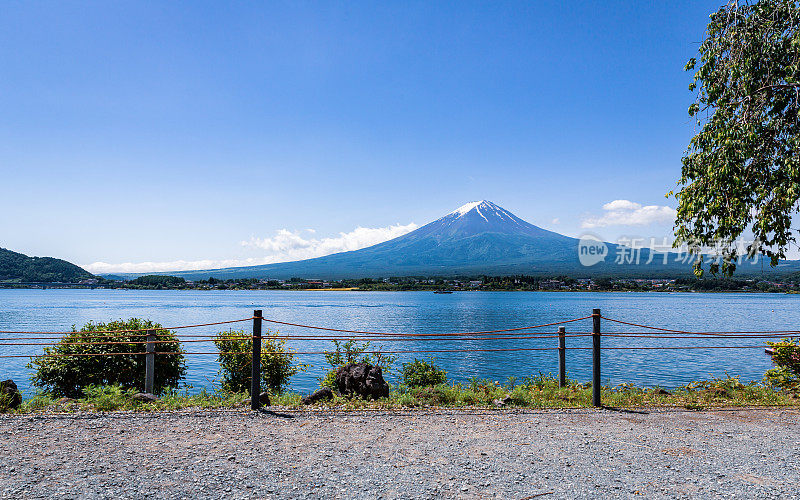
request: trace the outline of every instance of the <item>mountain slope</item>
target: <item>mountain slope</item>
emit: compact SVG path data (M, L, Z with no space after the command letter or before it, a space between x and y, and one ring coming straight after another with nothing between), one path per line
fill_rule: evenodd
M23 282L74 282L93 277L92 274L78 266L64 260L50 257L30 257L23 254L0 248L0 281Z
M649 265L616 265L613 260L617 252L617 245L607 244L611 257L592 267L583 267L578 260L578 246L579 240L540 228L521 219L495 204L486 200L467 204L441 218L400 237L366 248L301 261L204 271L193 271L169 273L189 279L250 277L284 279L294 277L336 279L345 278L435 275L443 276L489 274L530 274L549 275L567 273L577 277L599 275L660 276L690 274L689 265L677 263L660 264L660 257ZM642 250L641 261L647 261L648 251Z

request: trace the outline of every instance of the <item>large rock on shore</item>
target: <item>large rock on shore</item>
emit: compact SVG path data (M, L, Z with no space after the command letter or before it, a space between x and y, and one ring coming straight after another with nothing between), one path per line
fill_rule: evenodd
M327 387L324 387L309 395L305 396L301 399L301 403L305 405L313 404L320 401L324 401L329 400L333 398L333 393L331 389Z
M157 396L151 393L140 393L133 394L132 398L133 400L146 403L159 401L159 398Z
M389 396L389 386L382 377L382 368L366 363L350 363L339 368L336 373L336 384L339 391L343 395L355 395L365 399L375 399Z
M13 409L19 406L22 402L22 397L17 386L13 380L10 379L5 381L0 382L0 410L7 409Z

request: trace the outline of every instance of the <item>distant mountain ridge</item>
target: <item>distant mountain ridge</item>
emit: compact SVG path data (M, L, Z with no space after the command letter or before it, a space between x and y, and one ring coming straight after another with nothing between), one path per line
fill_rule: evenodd
M615 257L619 249L618 245L606 243L610 257L591 267L582 266L578 257L579 240L531 224L490 201L484 200L468 203L444 216L400 237L362 249L298 261L264 265L207 270L164 273L195 280L209 278L261 278L284 279L295 277L330 279L402 276L431 276L508 275L514 274L545 275L568 274L574 277L609 276L649 277L691 275L691 269L687 263L670 262L664 266L661 253L648 265L649 250L640 250L641 264L615 264ZM742 268L755 273L755 266L747 265Z
M61 259L49 257L32 257L5 249L0 247L0 281L9 282L56 282L71 283L94 277L91 273L76 265Z

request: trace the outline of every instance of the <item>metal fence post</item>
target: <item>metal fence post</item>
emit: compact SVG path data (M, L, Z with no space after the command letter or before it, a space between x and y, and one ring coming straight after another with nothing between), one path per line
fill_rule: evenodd
M254 310L254 314L252 332L252 351L251 378L251 389L250 393L251 399L251 410L258 410L260 407L260 393L261 365L261 338L262 316L262 310Z
M155 330L148 330L146 340L146 354L145 359L146 363L145 372L145 388L144 392L152 394L154 393L154 378L155 362L154 358L155 344Z
M558 346L559 354L558 368L559 372L559 387L564 388L566 385L565 354L565 327L561 325L558 329L558 333L559 347Z
M592 400L593 407L602 407L601 398L601 316L600 309L593 309L592 317L593 321L593 335L592 333L593 345L592 349L593 357L593 363Z

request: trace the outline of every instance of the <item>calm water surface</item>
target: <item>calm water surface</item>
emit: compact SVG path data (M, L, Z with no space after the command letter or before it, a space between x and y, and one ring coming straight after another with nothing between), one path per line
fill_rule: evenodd
M800 329L800 295L766 294L712 294L521 292L459 292L448 295L426 292L237 291L38 290L0 290L0 330L64 330L91 320L100 322L133 317L146 317L167 326L201 323L249 317L254 309L263 309L265 318L345 329L419 333L433 333L489 330L525 326L588 316L593 308L601 308L603 316L681 330L709 331ZM603 380L612 384L626 382L670 388L701 378L731 374L740 375L743 381L760 379L773 364L762 349L689 349L685 350L603 350ZM557 351L438 353L434 357L454 381L464 381L474 376L502 381L511 375L516 377L557 371ZM413 350L436 344L434 348L517 347L554 347L556 339L532 339L524 340L494 340L379 342L385 349ZM764 343L756 339L639 339L604 337L602 346L701 345L751 345ZM215 356L189 355L186 382L193 392L216 383L218 367ZM327 368L321 355L307 355L300 358L313 365L307 372L294 377L291 390L306 392L315 389ZM28 397L33 394L25 358L0 359L0 379L13 378ZM591 350L567 351L568 376L583 382L591 379ZM330 349L330 341L293 341L289 345L296 351ZM0 346L0 354L37 354L42 350L34 346ZM566 325L568 332L591 332L590 319ZM215 347L210 343L187 344L187 351L212 352ZM603 321L603 332L641 330ZM567 338L567 346L590 347L590 338ZM191 333L216 333L220 327L192 328ZM298 329L280 327L283 333L304 333ZM414 355L401 355L397 364L413 359ZM235 327L250 330L249 322ZM18 336L0 333L0 338Z

